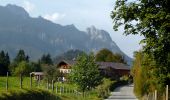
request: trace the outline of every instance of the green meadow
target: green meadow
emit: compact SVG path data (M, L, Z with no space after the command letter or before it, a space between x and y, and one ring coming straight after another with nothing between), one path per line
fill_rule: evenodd
M37 94L37 95L44 93L46 95L53 97L53 99L51 100L102 100L102 99L97 97L97 91L96 93L95 89L89 92L86 92L86 94L84 98L81 92L78 92L77 87L76 85L68 83L62 83L58 82L54 83L54 90L52 90L52 85L50 84L47 90L47 82L43 80L40 81L38 85L38 82L36 80L32 79L32 89L30 83L30 78L28 77L23 77L22 86L22 90L20 87L20 77L8 77L8 90L6 90L6 86L7 78L5 77L0 77L0 99L5 100L9 100L6 98L10 98L11 96L11 100L12 100L13 94L15 98L14 99L20 100L22 99L17 99L20 98L22 98L22 95L24 95L31 96L32 98L31 94L33 95ZM42 97L40 97L42 95L36 97L42 98L40 99L35 98L35 100L43 100ZM54 99L54 97L55 95L57 99ZM21 96L21 97L19 97L20 94ZM33 98L31 99L34 100ZM3 99L4 98L6 99Z

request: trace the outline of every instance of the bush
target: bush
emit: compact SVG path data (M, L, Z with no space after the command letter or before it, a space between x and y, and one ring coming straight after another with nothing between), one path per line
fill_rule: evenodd
M114 83L116 82L112 81L109 79L104 78L102 81L102 84L101 84L97 87L98 97L105 98L107 98L109 96L110 92L110 88L113 83Z

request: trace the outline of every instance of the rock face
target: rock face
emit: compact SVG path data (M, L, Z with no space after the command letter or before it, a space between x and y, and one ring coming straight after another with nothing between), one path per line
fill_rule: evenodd
M124 55L124 56L128 62L132 60L131 59L123 53L116 44L111 38L108 32L101 30L97 29L93 26L89 27L86 32L78 30L74 25L60 26L62 25L56 24L41 17L35 18L30 17L28 13L21 7L19 7L15 5L8 5L6 6L0 6L0 50L3 50L8 51L11 56L14 57L19 49L24 49L28 55L30 55L31 59L34 60L38 59L43 53L49 53L54 56L67 51L71 49L78 49L87 52L93 51L95 52L103 48L106 48L111 50L112 52L117 53Z

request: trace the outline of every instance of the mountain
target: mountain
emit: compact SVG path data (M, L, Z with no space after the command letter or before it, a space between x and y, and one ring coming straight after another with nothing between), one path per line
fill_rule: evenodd
M9 52L9 54L13 57L15 56L19 49L24 49L29 56L30 56L32 60L35 60L41 57L41 55L45 53L49 53L54 56L58 55L71 49L78 49L82 51L89 52L93 51L95 52L103 48L106 48L110 50L115 53L121 53L129 63L133 60L130 58L122 52L116 44L111 38L108 32L101 30L98 29L93 26L89 27L86 31L81 31L77 29L74 25L69 25L63 26L52 22L41 17L35 18L30 17L28 13L21 7L14 5L9 4L9 5L4 6L0 6L0 50L4 50Z
M68 50L68 51L56 56L54 59L54 63L58 63L62 60L74 60L79 56L83 54L85 52L75 49L73 50Z

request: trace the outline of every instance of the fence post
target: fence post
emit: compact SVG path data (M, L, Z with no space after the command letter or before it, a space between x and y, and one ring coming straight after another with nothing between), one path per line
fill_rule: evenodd
M60 95L62 92L62 87L60 85Z
M58 93L58 88L56 84L56 93Z
M47 90L49 90L49 83L47 78Z
M166 100L168 100L168 85L166 85Z
M38 75L38 89L40 86L40 75Z
M20 87L22 90L22 74L20 74Z
M67 86L65 89L65 93L67 93Z
M62 91L63 89L63 93L65 93L65 88L64 85Z
M30 72L30 88L32 88L32 74Z
M8 71L7 73L6 84L6 91L8 91Z
M54 81L52 79L52 91L54 91Z
M155 90L155 100L157 100L157 90Z

